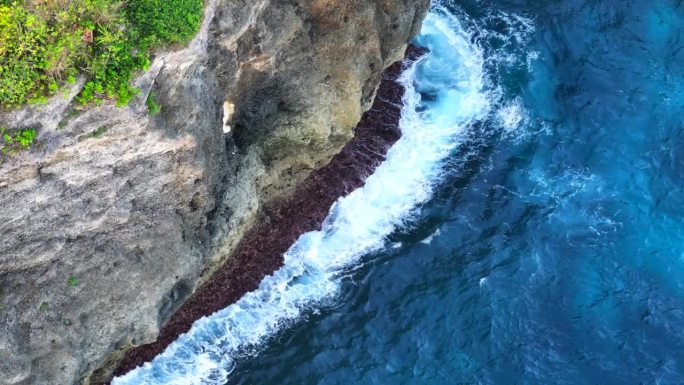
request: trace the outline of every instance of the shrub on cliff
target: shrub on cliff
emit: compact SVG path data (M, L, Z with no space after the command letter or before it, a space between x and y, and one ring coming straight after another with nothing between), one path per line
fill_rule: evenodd
M202 0L177 0L173 1L163 0L138 0L130 2L126 10L127 17L135 27L134 31L139 34L138 39L144 48L161 46L169 44L180 44L185 43L193 37L200 27L203 7Z
M21 151L26 150L32 145L37 135L36 130L32 128L17 130L9 130L3 127L0 127L0 165L4 161L5 157L15 155Z
M0 107L14 107L29 102L38 102L53 94L66 84L74 82L77 75L82 73L88 79L77 99L82 103L109 98L116 99L118 105L126 105L137 92L129 85L135 71L146 68L149 63L149 49L166 45L186 43L197 31L201 21L203 6L202 0L30 0L18 1L0 0Z
M29 10L16 4L8 5L2 4L0 8L0 103L6 106L17 105L30 101L35 101L56 91L63 77L73 76L75 72L75 64L83 53L79 32L62 26L50 26L48 22Z

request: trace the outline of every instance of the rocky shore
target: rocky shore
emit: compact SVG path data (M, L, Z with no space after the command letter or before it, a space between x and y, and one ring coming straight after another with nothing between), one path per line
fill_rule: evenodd
M401 101L404 89L396 80L406 65L424 53L420 47L409 46L404 60L394 64L383 72L383 77L371 109L364 114L354 132L355 136L327 165L311 173L294 191L291 196L276 201L265 207L258 220L258 225L243 238L231 259L188 299L162 328L156 342L131 349L115 371L115 375L120 375L154 358L181 334L187 332L195 320L226 307L248 292L256 289L264 276L272 273L282 265L284 253L302 234L319 229L333 203L339 198L362 186L364 181L383 160L388 148L397 141L401 134L398 126L401 112Z
M141 94L127 107L117 108L112 101L83 107L71 101L83 85L83 78L45 104L0 112L0 126L12 129L34 128L38 134L32 148L0 164L0 383L4 385L90 384L107 379L127 350L156 341L167 341L189 326L195 316L229 304L279 265L279 258L299 233L316 227L335 198L360 184L382 152L341 151L352 138L362 113L371 108L382 71L402 57L407 43L418 31L430 3L426 0L301 0L290 1L207 0L201 30L187 48L157 53L149 69L133 81ZM357 147L384 148L397 134L388 132L380 135L369 133ZM335 178L309 175L327 164L337 153L343 165ZM144 101L151 92L162 110L151 116ZM227 289L211 291L223 277L235 279ZM142 361L143 355L133 353L121 370ZM264 249L254 249L267 238L280 240ZM319 208L302 206L317 196L322 197ZM279 202L289 196L295 197L289 206ZM306 214L288 223L281 218ZM195 308L192 303L208 302Z

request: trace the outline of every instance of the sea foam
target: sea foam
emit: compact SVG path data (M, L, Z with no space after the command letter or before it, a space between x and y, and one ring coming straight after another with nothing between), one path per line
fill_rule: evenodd
M387 158L367 180L363 187L340 199L334 204L321 230L302 235L285 254L283 267L263 280L257 290L247 294L234 304L209 316L196 321L189 332L183 335L152 361L113 381L113 385L152 384L225 384L237 358L256 351L269 337L301 318L308 310L333 299L339 294L346 270L360 263L363 256L385 247L386 237L411 216L413 210L431 196L434 184L440 180L443 162L460 142L462 135L472 123L484 117L491 106L485 87L482 52L456 18L436 5L425 21L417 43L427 48L429 53L409 67L399 78L406 89L400 125L402 136L387 154Z

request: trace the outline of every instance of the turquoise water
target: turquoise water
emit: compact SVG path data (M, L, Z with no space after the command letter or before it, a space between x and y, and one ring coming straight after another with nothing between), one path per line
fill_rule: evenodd
M306 234L287 252L285 268L265 279L260 288L229 308L201 321L155 361L117 380L116 384L675 384L684 384L684 65L684 1L598 1L464 0L435 5L415 43L430 49L430 54L415 64L401 79L409 87L401 124L403 136L365 187L336 203L322 231Z

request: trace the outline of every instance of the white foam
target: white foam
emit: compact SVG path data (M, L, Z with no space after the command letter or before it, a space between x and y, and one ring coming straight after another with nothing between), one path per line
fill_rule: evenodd
M404 72L399 81L407 88L400 124L403 136L388 152L387 158L367 180L364 186L334 204L321 230L302 235L284 256L284 266L263 280L257 290L247 294L236 303L210 316L196 321L189 332L183 335L152 361L113 381L113 385L150 384L224 384L238 356L251 353L270 336L300 318L306 310L336 297L346 270L359 264L362 257L385 246L386 238L411 215L412 211L431 196L433 185L440 179L442 163L459 143L460 134L475 120L483 118L490 107L484 90L483 58L481 52L455 18L436 6L425 20L420 41L432 51ZM435 98L423 103L419 92L428 90Z
M526 115L526 111L522 104L522 102L519 98L514 100L510 103L502 107L497 112L497 116L500 124L507 134L515 131L521 127L527 118Z
M419 242L421 243L429 245L431 243L435 236L439 236L441 233L440 229L437 229L437 230L421 241Z

